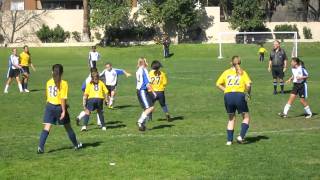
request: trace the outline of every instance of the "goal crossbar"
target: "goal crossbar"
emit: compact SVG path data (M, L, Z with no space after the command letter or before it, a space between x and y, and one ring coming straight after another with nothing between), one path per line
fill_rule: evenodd
M298 33L294 31L278 31L276 32L219 32L218 35L219 50L219 54L218 58L221 59L223 58L222 53L222 36L227 35L241 35L264 34L270 34L274 37L275 34L293 34L294 44L294 54L292 54L292 56L297 57L298 55Z

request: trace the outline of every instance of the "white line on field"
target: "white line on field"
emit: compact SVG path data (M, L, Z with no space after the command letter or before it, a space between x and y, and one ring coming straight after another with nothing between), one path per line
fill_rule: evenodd
M170 137L180 137L191 138L206 137L210 137L225 136L225 133L218 133L208 134L198 135L200 134L194 135L172 134L165 134L153 135L149 135L147 134L148 130L146 133L136 134L126 134L114 135L108 136L112 138L131 137L149 137L153 138ZM313 127L309 128L291 129L276 130L262 131L251 132L247 133L250 135L265 134L270 134L287 133L291 133L316 130L320 130L320 127ZM1 136L0 139L23 138L38 138L40 137L33 135L29 135L31 136ZM101 135L100 135L94 134L96 135L90 135L90 137L101 137ZM86 132L89 133L91 132Z

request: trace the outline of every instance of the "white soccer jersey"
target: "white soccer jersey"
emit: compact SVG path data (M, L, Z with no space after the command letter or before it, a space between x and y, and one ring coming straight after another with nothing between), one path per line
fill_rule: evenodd
M19 69L13 65L19 65L19 57L14 55L11 55L10 57L10 61L11 69Z
M148 70L146 68L140 67L139 68L136 73L137 84L136 87L137 90L146 90L147 88L148 83L149 85L150 79L148 75Z
M308 77L308 73L305 68L304 68L300 66L296 67L298 68L292 68L293 79L293 83L302 83L306 80L304 79L298 79L299 77L306 76Z
M100 75L100 76L103 75L105 76L105 84L108 86L115 86L117 83L117 74L116 70L112 69L110 71L106 70L103 71Z
M98 61L100 59L100 55L97 51L95 52L91 51L90 53L89 51L89 61Z

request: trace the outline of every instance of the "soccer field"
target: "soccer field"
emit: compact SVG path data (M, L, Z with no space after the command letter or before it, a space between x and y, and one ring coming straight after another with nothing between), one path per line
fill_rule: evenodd
M105 109L105 116L108 130L105 132L97 128L95 114L90 117L89 131L80 133L80 127L76 126L74 119L82 109L82 99L81 84L88 75L87 59L89 48L31 48L32 60L38 71L32 73L28 88L33 92L20 94L14 81L7 94L3 93L7 68L7 60L11 49L0 49L0 71L1 75L0 94L0 179L199 179L320 179L320 119L318 114L307 120L302 116L304 110L297 99L286 120L277 116L287 101L289 94L281 95L272 95L273 90L271 74L267 70L267 61L260 63L257 56L258 45L223 45L225 59L218 60L218 45L184 44L171 47L173 55L170 59L162 60L162 46L141 46L125 48L98 48L103 60L98 63L98 69L102 70L103 64L107 61L112 62L114 67L125 69L133 74L131 78L120 77L114 110ZM224 109L223 94L215 86L216 79L228 67L231 55L240 55L242 59L242 66L249 74L253 82L252 98L249 104L252 119L247 137L248 144L226 146L226 130L227 116ZM54 126L48 138L45 148L45 153L40 155L36 154L45 106L45 83L51 76L51 65L59 62L64 65L64 78L69 84L69 96L68 100L73 127L79 140L84 144L84 148L78 151L74 151L63 127ZM135 83L136 59L144 55L150 62L155 59L160 59L164 66L163 70L167 73L169 82L166 92L169 111L174 118L173 122L165 122L163 113L158 103L152 121L147 124L148 131L142 133L137 130L136 123L142 111L136 96ZM301 43L299 47L299 56L304 60L310 76L309 83L309 104L314 113L319 113L320 55L320 43ZM239 132L241 121L237 121L236 136ZM286 91L291 90L292 84L285 86ZM286 79L290 74L290 69L286 73ZM270 51L271 44L266 45Z

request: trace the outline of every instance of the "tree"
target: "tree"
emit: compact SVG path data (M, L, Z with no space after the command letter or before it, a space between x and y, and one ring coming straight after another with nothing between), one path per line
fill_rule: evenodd
M106 32L107 29L112 27L115 28L119 28L124 27L129 25L129 21L131 6L131 0L91 0L90 5L92 10L91 15L90 27L95 28L97 27L102 29ZM108 35L106 33L105 38L106 39Z
M83 41L88 42L90 39L90 30L89 26L90 12L88 2L88 0L83 0L83 24L82 39Z
M319 6L317 7L315 7L311 5L311 3L308 4L308 8L310 15L311 13L311 18L316 21L319 21L320 19L320 0L317 1L319 2L315 3Z
M306 22L308 21L309 7L310 0L301 0L301 1L303 5L303 10L302 19L305 23Z
M234 4L232 14L229 20L232 29L237 29L240 31L252 31L258 28L265 27L264 22L264 11L259 7L261 7L259 2L255 0L234 0Z
M0 18L0 31L3 35L6 41L6 42L13 43L17 43L22 42L26 40L26 36L22 34L18 34L18 32L28 25L30 25L31 28L28 29L35 31L33 27L38 26L42 23L40 16L45 13L47 12L45 11L38 12L34 11L5 11L7 12L2 12L2 14Z
M139 2L141 3L141 7L139 13L143 18L143 23L148 26L159 26L165 33L170 34L171 32L175 32L179 42L179 39L184 39L184 36L189 29L200 22L201 15L205 11L202 9L195 9L195 5L193 0L178 0L180 1L174 0L143 0Z
M230 0L219 0L219 4L220 8L222 11L224 16L224 20L228 20L231 14L230 13L232 9L232 1Z

